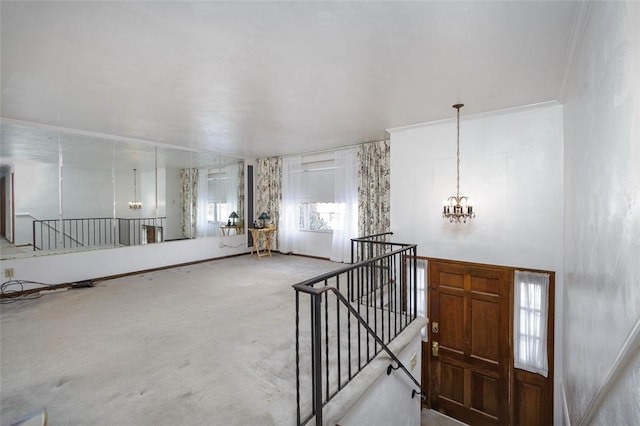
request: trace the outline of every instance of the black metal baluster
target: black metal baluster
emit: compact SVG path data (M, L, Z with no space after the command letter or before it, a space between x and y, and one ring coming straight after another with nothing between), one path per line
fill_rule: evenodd
M384 342L385 327L384 326L384 287L385 281L388 287L389 283L384 277L385 273L384 265L384 261L385 260L381 259L380 279L380 309L381 337Z
M347 356L348 364L348 376L350 381L352 377L351 360L351 311L347 309L347 318L348 352L348 358ZM350 270L347 275L347 300L352 301L350 291L353 292L352 285L353 287L353 270Z
M301 421L300 393L300 368L299 335L299 292L295 289L295 298L296 320L295 338L296 350L296 392L297 412L296 410L297 418L297 425L300 425Z
M371 287L371 263L367 267L365 272L366 274L367 287L366 292L366 307L365 305L366 313L366 320L367 324L370 324L369 317L370 305L369 298ZM366 333L366 343L367 363L370 361L369 333Z
M400 287L398 281L398 264L397 260L399 256L393 257L393 320L393 335L394 337L398 335L398 290Z
M318 332L316 324L316 316L319 322L319 314L316 314L316 301L317 295L310 295L309 302L310 300L310 313L311 335L311 360L312 380L311 384L312 390L312 414L316 415L316 383L320 378L320 374L316 370L316 360L319 355L319 348L317 352L315 347L320 345L315 343L317 339L316 336Z
M375 333L378 334L377 313L377 290L378 284L377 279L376 268L377 262L373 262L371 265L372 287L371 298L371 306L373 309L373 328ZM374 339L373 346L374 344L374 350L373 355L377 354L377 343ZM375 244L372 248L376 248Z
M340 301L336 296L336 314L337 322L336 320L337 348L337 362L338 384L338 392L341 388L341 345L340 334L341 336L340 329ZM336 275L336 287L339 292L340 290L340 275Z
M358 315L360 315L361 301L362 278L361 271L361 267L356 268L358 282L357 285L358 289L357 308ZM358 322L357 332L358 338L358 371L362 370L361 359L362 359L361 352L361 327Z
M391 341L392 337L391 336L392 331L391 330L391 292L394 280L393 281L393 276L391 267L395 256L391 257L388 264L389 267L387 271L387 313L387 319L388 339L387 343Z
M406 263L402 269L403 279L404 286L403 284L403 315L401 323L401 332L406 327L407 321L407 313L410 309L409 298L408 300L409 294L409 286L410 284L408 280L408 275L407 271L408 269Z
M329 324L328 317L328 304L329 306L328 297L328 292L325 292L325 353L325 364L326 370L325 368L326 382L326 400L328 401L330 398L329 390L330 386L329 379L329 333L328 322ZM324 285L327 286L327 280L325 280Z
M395 335L397 336L399 332L399 324L402 306L401 305L401 291L402 285L401 278L402 280L401 274L402 275L401 271L403 263L402 262L402 254L395 259L394 265L396 277L396 285L394 291L394 303L395 315L394 319Z
M418 317L418 260L414 254L411 258L413 259L413 314L412 321Z
M321 351L321 294L317 295L313 295L313 307L314 327L313 325L314 333L313 337L314 343L313 347L314 367L314 375L315 379L313 384L314 386L313 396L314 404L314 412L316 419L316 424L321 426L322 422L322 374Z

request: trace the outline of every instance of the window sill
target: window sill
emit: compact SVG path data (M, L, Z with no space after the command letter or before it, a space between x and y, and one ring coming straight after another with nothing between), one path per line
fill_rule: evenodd
M302 229L298 229L299 232L318 233L328 234L332 234L333 232L333 230L318 230Z

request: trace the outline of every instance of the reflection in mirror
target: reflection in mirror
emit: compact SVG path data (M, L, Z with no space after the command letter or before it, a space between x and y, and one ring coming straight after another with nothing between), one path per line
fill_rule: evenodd
M192 152L160 147L157 149L158 171L159 180L158 191L158 216L166 218L164 222L165 227L164 232L165 241L169 241L192 238L195 238L195 234L190 233L189 211L185 209L190 205L190 194L183 196L183 189L181 183L181 170L189 170L191 167Z
M198 153L193 156L192 167L188 169L181 169L180 174L182 193L183 219L183 230L186 230L185 234L201 237L220 235L224 236L244 233L244 225L242 221L244 214L244 162L229 158L225 158L209 153ZM190 220L184 220L187 216Z
M156 172L156 147L145 144L116 143L114 156L115 172L115 215L117 231L117 240L120 246L127 246L161 242L165 239L163 234L165 217L157 215L157 187Z
M51 245L52 241L47 240L45 231L50 225L42 229L36 236L36 241L41 240L38 250L51 251L57 249L78 249L114 247L118 244L114 234L113 167L114 144L110 141L64 134L60 138L60 149L62 161L62 180L61 184L62 204L62 220L58 225L55 235L58 241L57 246Z
M2 257L19 255L23 253L31 254L42 249L42 243L38 241L35 232L48 236L47 241L52 240L54 246L58 241L55 228L50 228L51 224L55 225L61 218L61 200L59 196L59 137L58 133L16 125L7 125L3 123L0 132L1 157L0 161L2 188L0 197L2 217L1 223L2 243Z
M222 157L213 153L179 149L142 142L137 143L36 127L3 120L0 127L1 147L0 158L1 246L0 258L7 258L46 253L54 253L155 243L182 239L239 234L244 233L244 162L234 158ZM234 211L239 219L229 219Z

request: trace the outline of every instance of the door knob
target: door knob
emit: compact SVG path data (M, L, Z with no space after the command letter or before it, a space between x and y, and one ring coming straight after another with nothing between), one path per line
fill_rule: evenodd
M433 322L432 325L432 333L437 334L439 333L439 323L437 322Z
M432 342L432 356L437 357L438 357L439 347L439 346L438 342L434 342L436 341Z

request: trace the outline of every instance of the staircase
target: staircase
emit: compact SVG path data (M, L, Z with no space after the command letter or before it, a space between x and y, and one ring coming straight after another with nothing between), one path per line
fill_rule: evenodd
M420 383L410 372L413 366L406 367L398 355L415 340L424 324L423 318L417 316L416 245L391 243L379 239L389 233L353 240L354 248L352 254L370 253L375 257L358 256L358 262L334 271L294 285L296 304L296 372L297 424L337 424L380 376L400 374L405 382L405 398L412 399L422 395ZM420 353L419 346L409 362L415 364Z

